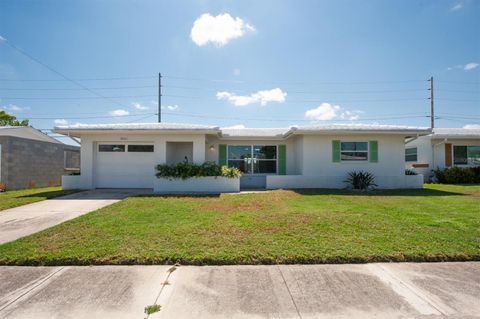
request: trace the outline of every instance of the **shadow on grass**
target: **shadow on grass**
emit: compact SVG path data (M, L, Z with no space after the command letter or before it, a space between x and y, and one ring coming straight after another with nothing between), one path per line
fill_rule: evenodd
M47 199L55 198L58 197L68 195L79 192L79 190L59 190L57 191L52 191L36 193L25 195L20 195L15 197L18 198L28 198L41 197Z
M291 189L296 193L302 195L338 195L361 196L462 196L469 195L464 193L445 191L430 189L406 189L384 190L360 191L349 190L345 189Z
M184 194L180 193L176 194L175 193L169 194L164 194L158 193L160 194L142 194L131 196L134 197L149 197L170 198L189 198L194 197L217 198L221 196L221 194L219 193L188 193Z

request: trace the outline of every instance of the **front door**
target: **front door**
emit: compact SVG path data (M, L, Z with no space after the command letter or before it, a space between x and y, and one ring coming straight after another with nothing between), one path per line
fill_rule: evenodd
M266 188L266 175L277 173L277 145L228 145L228 166L237 168L242 172L241 183L242 188Z

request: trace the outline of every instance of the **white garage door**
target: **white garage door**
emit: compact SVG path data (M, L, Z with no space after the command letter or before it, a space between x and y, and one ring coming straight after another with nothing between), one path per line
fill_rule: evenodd
M153 184L155 171L154 148L153 144L128 144L120 142L109 142L107 143L98 143L97 148L95 168L95 186L98 188L153 188Z

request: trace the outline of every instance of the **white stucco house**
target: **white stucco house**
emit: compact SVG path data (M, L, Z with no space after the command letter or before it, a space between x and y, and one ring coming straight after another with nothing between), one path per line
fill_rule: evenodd
M406 140L405 149L405 159L406 167L414 170L418 173L423 175L427 182L432 176L432 170L438 168L442 168L457 166L461 167L476 166L480 166L480 129L446 128L435 128L431 134L412 138Z
M214 179L187 186L178 181L159 181L155 176L154 167L158 164L174 164L186 160L199 164L208 161L239 168L243 174L235 186L221 185L227 191L236 191L240 188L345 188L344 181L348 172L361 170L373 173L379 188L404 188L421 187L424 178L420 176L405 176L405 139L430 134L431 130L427 128L381 125L352 125L296 126L287 128L237 129L224 129L214 126L160 123L77 125L55 127L56 132L81 139L81 174L77 176L67 176L64 181L64 188L148 188L164 192L170 190L181 191L183 186L188 191L210 191L219 190L213 185L224 183Z

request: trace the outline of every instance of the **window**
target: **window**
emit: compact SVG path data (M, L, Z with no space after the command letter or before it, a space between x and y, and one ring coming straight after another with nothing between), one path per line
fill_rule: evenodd
M239 169L243 173L251 173L251 165L252 161L251 145L228 145L228 167L235 167Z
M368 160L368 142L341 142L341 160L344 161L364 161Z
M128 145L128 152L154 152L154 146L152 145Z
M417 147L412 147L414 148L406 148L405 151L405 161L408 162L415 162L418 160L417 157Z
M277 163L277 146L263 146L255 145L253 148L253 172L262 174L263 173L272 174L276 173Z
M125 145L120 145L114 144L116 145L108 144L100 144L99 147L99 152L125 152Z
M80 151L64 150L64 169L69 170L78 170L80 167Z
M277 171L277 146L273 145L229 145L227 154L228 158L228 166L238 168L243 173L266 174L275 174Z
M457 165L480 165L480 146L460 146L454 145L453 148L453 156L454 164Z

